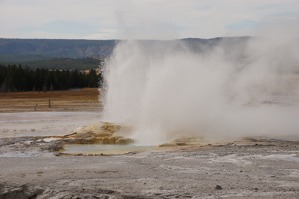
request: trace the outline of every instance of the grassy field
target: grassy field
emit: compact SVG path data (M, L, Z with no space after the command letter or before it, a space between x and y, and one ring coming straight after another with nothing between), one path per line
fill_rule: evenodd
M99 101L99 93L98 89L94 88L85 88L83 89L70 90L64 91L42 92L20 92L0 93L0 112L20 112L43 111L101 111L101 104Z

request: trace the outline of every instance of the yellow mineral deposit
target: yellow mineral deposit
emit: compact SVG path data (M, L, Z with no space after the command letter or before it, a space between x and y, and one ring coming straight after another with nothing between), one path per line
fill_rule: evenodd
M66 139L73 139L72 143L83 144L130 144L134 142L134 140L130 138L129 138L131 131L132 133L132 128L120 125L107 122L99 122L92 124L78 129L63 137Z

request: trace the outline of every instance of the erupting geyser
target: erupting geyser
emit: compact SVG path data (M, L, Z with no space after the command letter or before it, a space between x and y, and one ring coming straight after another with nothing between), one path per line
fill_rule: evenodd
M181 136L199 136L211 139L236 138L247 136L275 136L298 135L299 131L299 107L299 43L297 33L292 30L292 34L287 35L287 38L278 36L250 38L226 39L203 47L192 45L185 40L161 41L138 41L130 40L120 42L115 49L113 54L106 66L105 78L106 82L104 120L133 126L135 130L134 135L137 142L144 144L159 144Z

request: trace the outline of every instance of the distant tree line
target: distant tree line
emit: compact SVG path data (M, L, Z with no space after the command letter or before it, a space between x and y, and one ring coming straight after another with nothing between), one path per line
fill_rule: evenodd
M19 64L28 66L29 68L38 69L36 68L43 69L41 68L50 69L57 69L72 70L95 69L99 67L103 63L103 59L87 58L79 58L75 59L71 58L53 58L49 59L39 60L34 61L20 62L7 62L10 64L20 65ZM0 64L6 65L7 63L3 62L1 62L1 54L0 57ZM3 59L3 54L2 57Z
M44 91L61 90L65 90L74 88L93 87L99 87L102 81L102 77L101 74L97 74L95 70L91 70L87 73L76 70L56 70L42 69L38 68L36 69L32 69L25 67L14 65L7 65L9 66L0 65L0 92L19 91Z

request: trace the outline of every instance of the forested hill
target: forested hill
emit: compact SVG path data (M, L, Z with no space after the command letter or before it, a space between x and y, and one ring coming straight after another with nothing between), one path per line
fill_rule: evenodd
M114 48L116 40L79 40L57 39L0 39L0 63L5 65L10 64L20 64L25 65L31 68L40 68L63 69L94 69L98 67L103 59L104 58L109 56Z
M8 60L10 56L19 56L20 61L34 61L39 59L43 60L47 58L82 58L91 57L98 58L105 57L110 55L115 45L116 40L79 40L57 39L0 39L0 55L8 55Z
M103 59L109 57L119 40L80 40L58 39L0 39L0 64L20 64L25 65L31 68L69 69L94 69L98 67ZM248 37L237 37L223 38L206 39L192 38L183 39L179 40L187 44L190 48L197 52L201 52L209 47L217 45L220 42L226 42L231 44L242 43L248 39ZM149 45L162 42L164 46L171 44L175 40L162 41L148 40L144 41Z

